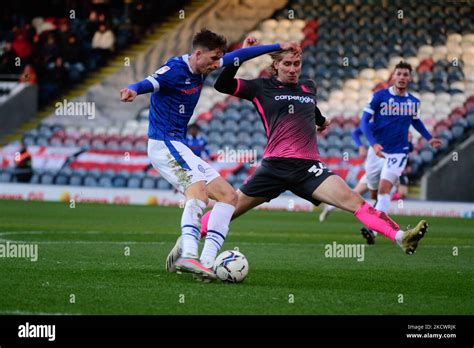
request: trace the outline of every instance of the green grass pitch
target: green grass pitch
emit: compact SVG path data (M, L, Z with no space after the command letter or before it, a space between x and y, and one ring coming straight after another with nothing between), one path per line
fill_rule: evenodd
M429 230L415 255L406 255L384 237L379 237L375 245L365 248L365 261L359 262L354 258L325 258L325 244L337 243L364 244L359 232L360 224L350 213L335 213L323 224L319 223L317 213L252 211L233 222L223 250L232 249L236 246L247 256L250 266L249 277L241 284L226 284L218 282L207 284L195 282L189 274L167 274L164 269L165 258L177 238L181 212L179 208L168 207L79 204L73 209L66 203L0 201L0 242L13 241L38 244L39 259L36 263L26 259L0 258L0 314L188 314L325 314L474 314L472 291L474 283L473 248L474 219L428 218ZM395 217L401 226L417 224L418 217ZM128 247L131 255L125 256Z

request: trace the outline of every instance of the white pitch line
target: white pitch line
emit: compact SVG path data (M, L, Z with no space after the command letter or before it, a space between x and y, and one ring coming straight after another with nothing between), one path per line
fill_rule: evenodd
M58 312L60 313L39 312L31 311L11 310L0 310L0 314L22 315L69 315L84 315L81 313L68 313L62 312L64 313Z
M16 240L0 238L0 242L25 243L29 243L33 242L39 244L111 244L122 245L126 244L135 245L141 244L154 245L165 245L171 242L141 241L118 241L82 240L70 241L72 240L44 241L34 241ZM109 234L125 234L127 233L96 231L5 231L0 232L0 236L13 235L27 235L62 234L73 234L78 235L83 234L92 235L100 234L104 235ZM289 246L294 245L323 246L329 245L333 241L328 241L328 243L306 243L268 242L263 243L255 242L238 242L239 245L252 245L277 246L282 245ZM433 245L425 244L420 247L429 249L444 248L451 248L455 246L461 249L468 249L474 247L471 245L457 245L453 244L447 245ZM149 235L150 234L159 234L158 232L144 231L137 232L130 232L129 234ZM343 244L366 244L354 242L355 243L340 243Z
M162 245L169 244L166 242L144 241L112 241L90 240L79 240L73 241L69 240L65 241L58 240L58 241L43 240L27 241L23 240L19 240L0 238L0 242L23 243L29 243L33 242L37 244L101 244L134 245L138 244L157 245ZM103 235L112 234L117 235L111 232L95 231L4 231L0 232L0 236L2 237L14 235L44 235L49 234L53 235L58 234L91 235L96 235L100 234ZM138 234L143 235L158 234L158 232L141 231L139 232L132 232L127 234Z

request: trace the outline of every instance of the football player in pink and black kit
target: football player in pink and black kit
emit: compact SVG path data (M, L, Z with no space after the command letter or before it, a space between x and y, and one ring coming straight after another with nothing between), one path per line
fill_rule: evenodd
M324 202L350 212L367 227L381 233L396 243L408 254L412 254L427 230L427 221L421 220L414 229L402 231L397 224L384 213L379 211L363 200L361 196L350 189L342 178L328 170L320 160L317 149L316 126L321 130L327 127L329 123L321 113L316 104L316 87L313 81L298 81L301 70L301 52L287 50L270 54L273 59L271 67L273 74L272 78L259 78L251 80L235 79L239 66L226 66L214 85L218 91L252 101L262 120L268 140L261 164L250 178L237 190L238 202L232 217L234 219L251 209L278 196L287 190L317 205ZM206 235L206 240L215 238L215 231L207 229L210 213L203 216L201 229L202 235ZM248 37L243 46L254 45L256 40ZM173 250L168 257L173 257Z

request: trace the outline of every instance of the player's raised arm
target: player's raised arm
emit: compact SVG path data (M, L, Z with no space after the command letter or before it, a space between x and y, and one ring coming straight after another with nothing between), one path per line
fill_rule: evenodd
M245 47L238 49L226 54L222 57L220 66L239 66L244 62L253 58L269 53L276 51L293 49L298 52L301 52L301 48L297 42L283 42L285 43L266 45L258 45L260 46L248 45L251 47Z
M147 79L140 81L136 83L130 84L127 87L120 90L121 97L121 101L126 102L132 102L135 98L137 95L142 94L150 93L156 90L155 89L155 88L151 81L149 81L150 76Z
M128 102L132 102L137 95L145 94L155 92L159 90L161 85L167 85L172 84L172 69L169 65L164 65L154 73L143 80L135 83L130 84L125 88L120 91L121 95L121 101Z
M360 137L364 134L363 133L360 127L356 127L351 133L352 138L357 146L358 147L359 155L360 156L365 157L367 154L367 150L365 146L363 144Z
M357 146L358 147L364 146L363 145L363 144L360 137L363 133L360 127L356 127L351 133L352 138Z
M222 93L232 95L236 95L240 92L239 96L246 99L251 99L255 93L256 87L253 80L247 80L235 79L235 76L241 64L245 61L261 55L275 51L284 50L293 50L296 52L301 52L301 49L298 43L294 42L287 42L279 44L256 46L257 40L253 37L247 37L244 41L243 48L224 55L221 62L225 67L215 83L215 89ZM242 87L245 83L245 88Z
M417 132L425 138L432 147L436 148L441 147L442 143L441 139L435 138L433 138L429 131L426 128L424 124L418 116L412 119L412 125L417 131Z
M241 81L234 78L240 66L240 60L238 64L234 64L225 67L219 76L215 83L215 89L220 92L226 94L232 95L236 95L240 89ZM257 45L257 39L253 37L247 37L244 41L242 48L244 49L253 46Z
M375 93L370 101L366 107L364 108L360 123L360 127L365 137L369 143L373 148L375 152L378 157L384 157L382 153L383 147L379 144L377 142L374 136L371 127L368 125L375 112L380 107L380 101L378 97L378 93Z

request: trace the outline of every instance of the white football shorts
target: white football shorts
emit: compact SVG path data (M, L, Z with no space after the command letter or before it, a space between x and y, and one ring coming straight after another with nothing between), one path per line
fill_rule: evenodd
M153 166L160 174L164 178L174 187L180 192L184 194L185 190L192 184L199 181L204 181L207 185L216 178L220 176L218 172L202 159L194 154L184 143L173 140L160 140L148 139L148 156Z
M366 176L367 180L367 185L370 190L378 190L379 181L382 179L389 181L394 185L398 182L399 178L404 170L407 162L407 154L404 153L390 154L382 152L385 158L377 157L372 147L370 146L365 163Z

